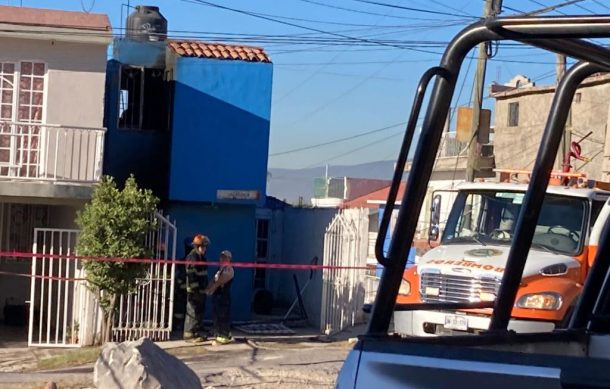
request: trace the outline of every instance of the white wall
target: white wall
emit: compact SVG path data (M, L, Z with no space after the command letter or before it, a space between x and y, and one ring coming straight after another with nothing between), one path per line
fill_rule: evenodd
M35 40L8 38L0 38L0 61L16 61L29 60L46 62L48 67L47 74L46 123L74 126L95 127L102 127L103 123L105 76L107 49L107 45L60 42L49 40Z
M317 256L321 265L324 251L324 236L326 228L336 213L337 209L307 208L287 208L282 211L276 211L272 220L270 260L273 263L298 264L309 264L313 257ZM296 296L293 278L293 274L297 275L301 289L309 278L310 272L302 270L269 270L268 283L277 306L278 302L288 306L295 300ZM314 276L303 296L304 304L311 324L318 326L320 321L320 311L322 287L321 272L315 271Z

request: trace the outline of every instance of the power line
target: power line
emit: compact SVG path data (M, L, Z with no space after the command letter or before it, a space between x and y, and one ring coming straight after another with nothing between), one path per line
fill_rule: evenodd
M299 0L299 1L316 5L328 8L341 10L350 12L354 13L365 14L370 15L383 16L383 14L372 12L354 9L320 2L313 0ZM400 19L419 20L423 20L432 21L436 19L427 19L407 17L398 15L389 15L386 17Z
M305 26L289 22L284 21L235 8L228 7L202 0L181 0L187 2L193 2L208 6L233 12L273 22L307 30L343 38L355 41L394 47L401 49L405 49L413 51L437 54L434 52L408 47L403 47L385 43L373 41L366 39L358 38L342 34L335 33Z
M471 15L450 13L438 11L421 9L417 8L397 5L386 3L369 0L351 0L362 3L375 5L397 9L407 10L416 12L447 16L458 17L463 17L475 19L479 19L479 18Z
M429 1L442 7L450 9L454 11L462 13L462 10L456 8L437 0L429 0ZM479 18L475 16L468 14L464 14L465 16L475 18Z
M438 56L437 58L428 58L413 60L390 60L368 61L357 61L335 62L331 65L359 65L382 64L389 64L412 63L435 61L439 60ZM495 58L490 60L492 61L502 63L504 62L509 63L530 64L553 65L556 63L554 62L533 61L521 60L517 60L501 59ZM316 63L311 62L307 63L286 63L276 64L276 66L317 66L326 64L324 63Z
M592 0L594 3L606 9L610 10L610 7L597 0Z
M293 93L304 85L305 85L319 74L319 72L331 64L339 58L344 52L340 52L335 54L332 59L312 73L298 84L283 95L278 99L274 102L277 104L284 100ZM379 18L377 24L386 18L384 17Z
M404 131L400 131L392 134L376 141L371 142L362 146L356 148L332 157L323 161L315 163L304 168L310 168L321 165L354 153L386 141L404 133Z
M555 11L560 14L565 15L567 15L563 12L557 10L560 8L578 3L584 1L585 0L573 0L567 1L563 3L558 4L549 6L543 3L536 0L528 0L531 2L538 5L545 7L545 8L538 10L526 13L526 15L530 15L548 12L551 11ZM592 11L587 11L590 12Z
M346 137L336 139L329 141L307 146L297 148L280 152L274 153L269 154L269 157L274 157L282 155L290 154L303 151L325 146L342 142L347 141L369 135L380 132L386 131L397 127L405 124L405 122L401 122L396 124L364 132Z

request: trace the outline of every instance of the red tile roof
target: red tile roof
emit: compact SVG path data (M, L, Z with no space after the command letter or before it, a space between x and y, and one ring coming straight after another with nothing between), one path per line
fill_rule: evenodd
M218 43L195 41L179 41L173 40L168 42L170 49L176 54L183 57L191 57L215 59L226 60L238 60L250 62L259 62L270 63L271 59L266 52L262 48L242 45L233 45Z
M100 31L112 31L111 25L107 15L80 12L33 8L24 7L0 6L0 23L33 26L42 26L58 28L80 29Z
M356 198L345 203L343 205L344 208L376 208L381 204L371 203L369 201L381 201L385 202L387 200L390 188L390 186L372 192ZM400 202L404 193L406 186L406 182L401 182L398 192L396 201Z

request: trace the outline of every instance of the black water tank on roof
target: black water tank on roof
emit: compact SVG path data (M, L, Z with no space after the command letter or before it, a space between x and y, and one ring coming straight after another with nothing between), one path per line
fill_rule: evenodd
M167 21L163 15L159 12L159 7L153 6L136 6L134 11L127 18L127 26L126 37L133 40L144 41L164 41L167 37Z

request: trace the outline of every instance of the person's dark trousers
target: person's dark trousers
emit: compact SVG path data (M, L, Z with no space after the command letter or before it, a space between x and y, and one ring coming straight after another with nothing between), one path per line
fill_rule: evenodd
M174 307L174 314L173 312L174 319L173 330L182 332L184 328L185 320L185 316L187 300L186 291L177 287L175 292Z
M206 296L198 292L196 293L190 293L187 295L186 312L184 327L184 338L187 339L205 335L203 322L205 309Z
M216 290L213 295L213 309L214 335L216 336L229 338L231 335L231 317L230 313L231 305L230 288L226 286L225 287L221 287Z

